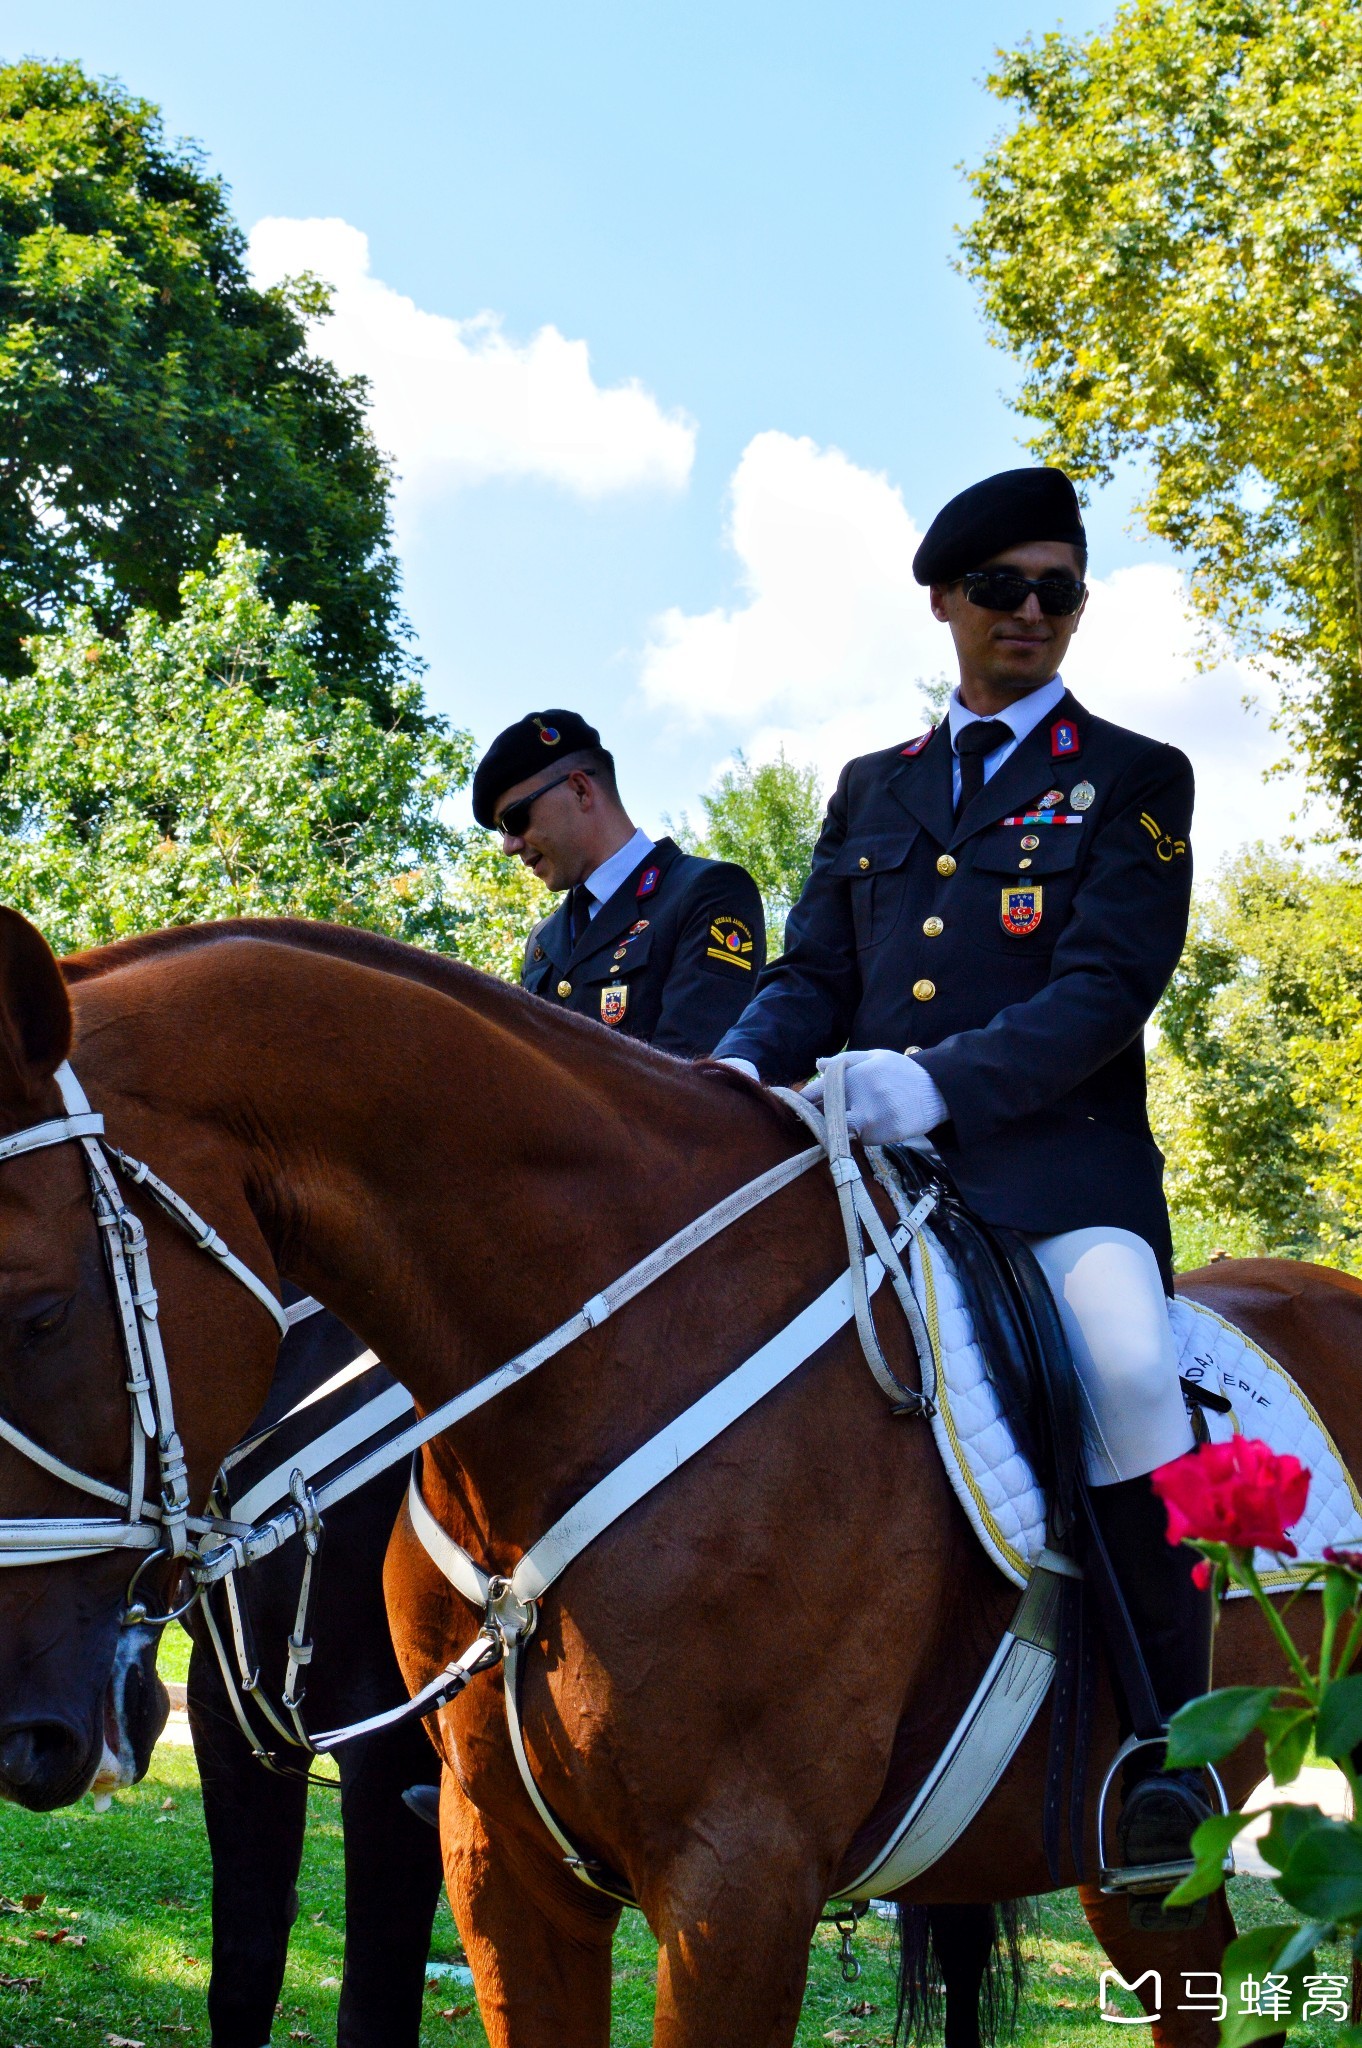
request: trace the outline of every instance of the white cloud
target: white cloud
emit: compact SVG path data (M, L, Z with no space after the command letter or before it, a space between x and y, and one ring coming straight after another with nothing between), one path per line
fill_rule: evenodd
M268 219L258 221L249 238L254 277L265 287L306 270L333 286L333 313L315 330L315 343L346 373L362 373L372 381L372 425L379 445L394 457L405 492L426 494L500 478L547 480L588 499L635 488L684 489L694 460L695 426L679 413L666 413L637 381L604 388L593 380L587 344L546 325L524 344L508 339L495 313L460 320L429 312L371 275L367 235L341 219Z
M761 759L783 745L792 758L815 761L829 786L846 758L920 733L925 723L917 682L955 671L948 634L932 617L910 567L920 534L895 485L808 440L768 431L749 442L731 482L728 537L738 563L742 602L698 615L671 609L656 621L642 662L642 688L650 704ZM1089 608L1065 666L1065 678L1092 711L1182 747L1193 759L1199 786L1195 842L1202 874L1247 840L1279 840L1302 796L1298 776L1264 785L1261 773L1283 750L1268 729L1270 688L1233 660L1201 674L1178 571L1165 564L1140 564L1093 579ZM1246 711L1241 699L1257 688L1265 707Z

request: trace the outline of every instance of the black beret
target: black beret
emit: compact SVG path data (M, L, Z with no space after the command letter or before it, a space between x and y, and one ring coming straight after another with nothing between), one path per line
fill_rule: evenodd
M951 582L1012 546L1038 541L1065 542L1086 549L1086 537L1075 488L1063 470L1053 467L1008 470L979 481L950 500L932 522L913 560L913 573L920 585Z
M558 760L586 749L600 749L600 733L577 713L564 709L550 709L526 716L500 733L481 759L474 776L472 798L475 820L487 829L494 826L496 811L505 792Z

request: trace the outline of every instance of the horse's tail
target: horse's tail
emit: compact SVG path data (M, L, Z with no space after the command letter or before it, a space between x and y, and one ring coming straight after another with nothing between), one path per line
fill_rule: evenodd
M998 1906L981 1905L939 1908L905 1905L899 1906L898 2003L893 2038L895 2044L934 2039L941 2033L946 1998L954 1998L950 2034L959 2041L969 2040L970 2012L958 2010L961 2001L975 2004L976 2038L988 2048L1014 2033L1027 1974L1023 1939L1030 1926L1027 1900L1009 1900Z

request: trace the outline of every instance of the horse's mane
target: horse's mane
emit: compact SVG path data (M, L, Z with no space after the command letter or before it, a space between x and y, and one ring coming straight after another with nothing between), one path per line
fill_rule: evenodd
M598 1054L645 1072L654 1083L663 1077L717 1079L760 1100L781 1121L796 1122L788 1110L747 1078L714 1061L684 1061L634 1038L603 1033L591 1020L553 1006L520 988L458 960L361 928L286 917L233 919L164 929L68 955L58 963L67 985L76 986L126 968L215 945L252 942L318 954L421 983L483 1014L490 1012L510 1028L565 1034L575 1056Z

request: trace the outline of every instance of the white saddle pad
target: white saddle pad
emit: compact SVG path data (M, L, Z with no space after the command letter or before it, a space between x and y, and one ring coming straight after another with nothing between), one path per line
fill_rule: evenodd
M936 1413L931 1426L956 1495L990 1558L1012 1582L1023 1586L1045 1541L1046 1501L1001 1412L976 1336L971 1311L951 1261L939 1241L925 1230L912 1248L912 1278L932 1339L937 1364ZM1306 1514L1292 1532L1300 1553L1300 1565L1283 1569L1273 1554L1260 1552L1256 1561L1264 1584L1287 1587L1308 1574L1302 1567L1329 1546L1362 1548L1362 1498L1316 1411L1282 1366L1216 1313L1191 1301L1171 1300L1169 1308L1182 1375L1223 1395L1233 1404L1229 1416L1206 1411L1211 1438L1222 1442L1238 1431L1265 1440L1277 1453L1293 1453L1313 1474Z

